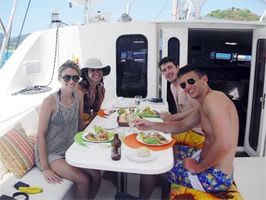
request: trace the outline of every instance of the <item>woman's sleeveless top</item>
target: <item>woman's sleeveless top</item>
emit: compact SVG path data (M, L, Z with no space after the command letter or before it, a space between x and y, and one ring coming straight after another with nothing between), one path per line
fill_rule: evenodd
M74 135L78 132L79 112L79 105L77 96L74 92L74 99L72 104L68 106L62 104L57 93L53 94L56 104L56 111L52 115L49 122L46 138L46 144L48 160L49 164L55 160L65 157L65 153L69 147L70 147L74 140ZM38 147L37 147L35 152L36 164L41 169L39 160Z

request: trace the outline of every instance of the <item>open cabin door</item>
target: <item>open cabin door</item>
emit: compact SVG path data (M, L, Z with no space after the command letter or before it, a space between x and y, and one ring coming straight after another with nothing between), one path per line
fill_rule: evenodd
M265 94L266 96L266 65L265 67L266 61L266 28L262 28L260 29L254 30L253 34L252 55L251 72L250 76L249 99L247 120L246 127L246 131L244 145L244 150L251 156L265 156L265 147L266 125L266 102L265 104L266 99Z
M161 45L160 59L161 59L166 56L168 56L174 58L179 66L183 66L187 64L188 50L188 29L186 28L179 28L176 27L172 28L162 28L161 31ZM176 111L175 103L170 90L170 83L165 80L165 78L162 78L161 85L161 95L164 100L167 100L170 112L175 113Z

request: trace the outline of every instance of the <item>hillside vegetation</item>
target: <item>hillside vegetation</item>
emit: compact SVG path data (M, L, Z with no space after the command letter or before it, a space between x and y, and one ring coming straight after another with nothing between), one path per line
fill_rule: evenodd
M253 13L249 10L245 9L241 9L233 7L232 8L225 10L220 10L220 9L212 11L212 12L207 15L208 16L220 19L226 19L242 21L255 21L259 20L259 16Z

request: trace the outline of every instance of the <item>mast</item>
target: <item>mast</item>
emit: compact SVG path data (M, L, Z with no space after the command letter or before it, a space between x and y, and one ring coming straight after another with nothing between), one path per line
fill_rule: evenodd
M180 1L181 0L172 0L172 20L175 20L179 19L179 13L178 9Z

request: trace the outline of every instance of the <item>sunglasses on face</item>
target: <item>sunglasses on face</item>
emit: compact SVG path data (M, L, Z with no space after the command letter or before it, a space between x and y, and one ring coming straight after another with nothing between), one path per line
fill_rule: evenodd
M185 82L181 82L180 85L181 88L184 89L186 88L186 82L189 83L187 84L194 85L195 84L197 80L193 78L188 78L190 79L186 79L188 80Z
M65 81L63 82L68 82L72 79L74 82L78 82L80 78L78 75L72 75L74 76L70 75L65 75L61 78Z

